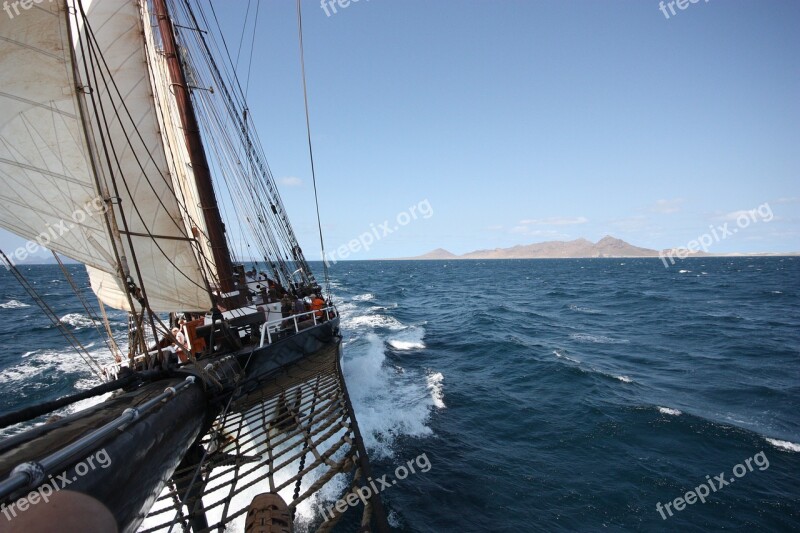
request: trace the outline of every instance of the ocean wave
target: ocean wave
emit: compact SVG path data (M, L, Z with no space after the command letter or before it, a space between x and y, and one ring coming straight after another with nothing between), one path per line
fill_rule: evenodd
M424 328L413 326L392 336L387 342L390 346L396 350L404 351L413 350L417 350L426 348L423 339L425 332Z
M367 294L358 295L353 297L352 300L360 302L373 300L375 297L373 293L365 293Z
M7 309L13 309L26 308L31 306L17 300L11 300L8 302L0 304L0 308Z
M614 376L616 379L625 383L632 383L633 381L630 377L622 375L623 376Z
M602 314L602 311L586 307L579 306L574 304L569 304L568 308L573 311L586 314Z
M19 356L19 364L0 370L0 384L33 383L40 381L39 376L51 376L76 375L73 386L77 392L88 389L102 383L82 357L72 349L64 348L63 350L39 349L28 351ZM92 359L102 366L113 362L113 357L104 343L89 342L85 345L89 355ZM125 341L119 343L121 352L127 353L128 347Z
M795 452L800 452L800 444L798 444L787 441L777 440L779 439L766 438L767 442L779 449L786 451Z
M659 406L658 409L660 413L672 416L679 416L683 414L680 410L675 409L666 407L663 407Z
M377 457L394 457L393 445L398 436L424 437L429 436L434 432L427 425L432 409L437 408L437 401L441 402L441 397L435 395L441 393L441 380L386 364L384 339L372 332L359 336L348 345L343 362L343 371L365 443L369 451Z
M594 335L582 333L574 333L569 335L571 339L581 343L604 344L628 344L630 341L626 339L615 339L601 335Z
M94 327L94 322L89 318L79 313L71 313L61 317L60 321L64 324L72 326L76 329L80 329L88 327Z
M389 340L388 344L397 350L404 351L418 349L423 349L426 347L424 343L420 342L407 341L397 340Z
M396 319L390 316L375 314L373 315L365 315L357 316L349 320L349 325L355 326L375 328L384 328L392 330L401 330L407 328Z
M567 355L565 350L554 350L553 353L559 358L561 358L574 363L580 363L580 361L571 357Z
M35 350L25 353L18 364L0 371L0 386L11 389L17 388L23 391L37 389L47 391L52 379L71 375L72 393L80 392L102 384L102 380L96 376L80 356L73 351ZM51 414L62 416L66 416L100 403L109 397L110 393L90 398L64 407ZM89 352L90 356L101 365L110 363L112 359L105 346ZM30 421L5 428L0 431L0 438L8 438L32 426ZM26 394L22 393L20 397L21 404L9 408L14 409L27 406L24 399ZM42 400L51 400L57 398L48 396L46 392ZM126 347L121 346L124 352Z
M427 375L427 387L430 392L434 406L440 409L444 409L446 407L443 400L443 383L444 377L441 371Z

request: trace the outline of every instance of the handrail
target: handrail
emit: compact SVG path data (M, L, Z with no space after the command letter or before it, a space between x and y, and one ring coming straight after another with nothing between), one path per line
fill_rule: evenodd
M21 489L27 489L37 486L43 482L48 474L53 474L55 469L61 465L77 458L88 449L92 448L97 445L110 435L122 430L128 425L148 413L161 403L167 401L176 396L185 389L195 383L195 376L189 376L183 381L172 387L167 387L164 392L135 408L127 408L117 417L103 426L85 435L80 439L49 455L38 461L32 461L20 464L14 468L6 479L0 482L0 499L5 498L12 493Z
M333 305L327 307L302 313L271 321L266 322L260 327L261 331L260 347L265 346L265 339L269 345L272 341L270 327L274 325L283 324L290 319L293 320L295 333L299 333L299 327L297 318L306 315L312 315L315 327L318 323L317 313L323 313L333 310L336 316L338 316L338 312Z

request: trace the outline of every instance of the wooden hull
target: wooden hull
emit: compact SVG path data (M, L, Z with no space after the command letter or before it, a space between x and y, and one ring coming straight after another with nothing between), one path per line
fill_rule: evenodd
M338 323L336 319L259 348L250 348L215 358L216 368L211 372L213 379L197 379L193 384L95 445L79 451L46 473L55 480L45 479L45 483L58 483L58 490L72 490L90 495L105 505L115 517L120 531L136 531L178 467L190 468L201 458L202 450L198 444L224 408L247 409L257 397L259 402L279 395L281 390L276 384L276 377L319 353L327 353L326 357L338 358L339 350ZM38 461L119 418L128 409L138 407L185 380L186 374L193 373L202 378L203 373L189 367L179 375L142 385L134 391L119 393L97 405L59 420L41 425L0 443L0 480L5 479L19 464ZM7 505L29 493L34 487L28 487L2 498ZM102 450L105 466L93 459L95 467L87 469L87 459ZM60 480L69 480L63 488ZM206 368L207 360L200 363Z

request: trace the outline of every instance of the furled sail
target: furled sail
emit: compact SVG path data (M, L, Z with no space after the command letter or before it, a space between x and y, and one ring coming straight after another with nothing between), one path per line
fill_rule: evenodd
M127 311L140 305L126 295L126 276L145 293L148 305L153 311L207 310L211 305L207 280L214 278L213 265L200 260L203 254L191 218L173 180L155 104L143 34L144 30L138 2L131 0L78 0L68 2L75 16L68 16L63 2L45 3L0 22L0 38L9 42L8 52L0 58L0 179L2 183L0 225L30 240L64 221L72 225L73 213L100 196L111 199L111 217L90 213L71 230L49 241L47 247L87 265L93 290L106 305ZM70 33L74 50L69 50Z

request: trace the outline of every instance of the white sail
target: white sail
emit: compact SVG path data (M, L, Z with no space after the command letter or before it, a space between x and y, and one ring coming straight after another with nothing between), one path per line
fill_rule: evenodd
M211 306L205 275L198 261L198 245L176 199L156 111L146 59L139 6L135 0L82 1L88 23L83 22L78 5L69 5L79 15L68 18L62 2L41 3L12 18L0 17L0 37L4 42L4 53L0 57L0 226L26 238L39 239L49 248L87 265L93 289L104 303L118 309L131 310L116 256L123 257L135 285L145 290L149 305L154 311L205 310ZM97 212L99 195L113 198L113 220ZM71 28L76 62L72 63L69 39Z
M94 87L94 102L100 106L88 106L89 124L98 153L104 144L115 147L113 154L104 153L106 159L113 157L112 162L102 161L97 165L102 184L112 196L119 196L123 217L117 219L121 242L131 275L146 292L149 306L156 311L207 310L211 305L206 281L197 259L194 236L188 231L174 189L155 106L143 36L144 29L138 2L131 0L84 0L82 4L86 14L86 27L81 17L76 17L75 52L77 65L94 61L95 68L81 69L84 84ZM93 289L106 304L118 308L128 309L122 279L89 268ZM102 59L92 56L90 44L102 51Z
M3 52L0 56L0 226L92 267L113 273L115 269L112 246L104 217L91 207L87 213L86 206L101 206L86 144L75 87L65 11L55 1L23 11L13 17L0 16L0 38L3 42Z
M216 272L211 245L207 237L208 233L189 153L183 132L177 102L175 98L168 66L160 47L156 43L156 37L153 30L153 25L145 24L145 42L160 129L175 193L180 206L187 233L197 237L199 248L198 259L209 275L207 279L215 286ZM148 10L148 2L141 2L142 20L152 20L152 13Z

